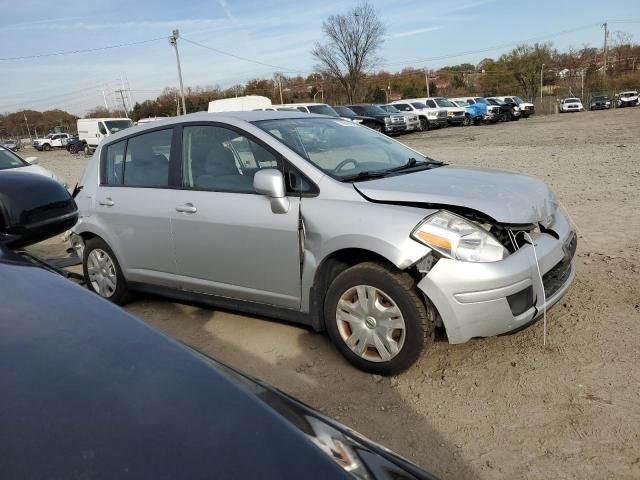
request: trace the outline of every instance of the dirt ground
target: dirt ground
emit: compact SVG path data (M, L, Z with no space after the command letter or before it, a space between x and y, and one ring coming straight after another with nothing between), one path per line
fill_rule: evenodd
M566 298L549 313L547 347L543 347L543 322L515 335L476 340L462 345L430 344L417 364L400 377L381 379L354 369L342 359L326 337L290 324L181 304L145 296L128 305L126 309L154 326L238 368L267 381L416 462L444 479L525 479L640 478L640 169L640 108L532 118L500 125L447 129L404 136L400 140L437 159L456 164L500 168L534 175L549 183L578 228L577 279ZM71 184L80 177L87 159L62 152L38 153L41 163ZM58 238L36 249L52 255L63 250Z

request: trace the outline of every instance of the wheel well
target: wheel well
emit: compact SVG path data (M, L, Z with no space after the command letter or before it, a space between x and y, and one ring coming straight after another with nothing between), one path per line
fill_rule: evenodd
M312 328L317 331L321 331L325 330L324 307L324 299L328 288L332 281L341 273L345 270L357 264L369 261L374 261L383 263L393 268L397 268L392 263L383 256L369 250L354 248L349 248L334 252L327 256L321 263L317 269L315 274L314 281L310 294L310 307Z

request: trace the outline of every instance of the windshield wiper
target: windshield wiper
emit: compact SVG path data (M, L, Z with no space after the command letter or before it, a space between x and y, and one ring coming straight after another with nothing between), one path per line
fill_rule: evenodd
M444 163L431 160L427 161L423 160L419 161L412 157L411 156L405 164L385 170L386 173L392 173L417 168L421 168L431 166L440 166Z
M371 171L362 171L356 174L343 177L339 179L342 182L352 181L359 180L364 180L377 178L381 178L385 176L389 173L387 170L375 170Z
M356 174L340 178L340 181L348 181L372 179L377 178L381 178L391 174L403 171L410 171L427 168L432 168L444 165L444 163L429 159L430 160L421 160L419 161L412 157L404 164L399 166L384 170L362 171Z

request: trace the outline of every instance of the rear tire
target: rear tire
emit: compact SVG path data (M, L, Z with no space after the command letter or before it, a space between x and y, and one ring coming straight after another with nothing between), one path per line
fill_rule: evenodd
M78 152L78 145L74 144L69 147L69 152L72 154L77 154Z
M84 150L85 155L91 155L91 151L90 147L86 144L85 143Z
M123 305L129 301L131 297L127 287L127 283L116 257L109 245L101 237L95 237L86 241L83 253L83 272L87 288L98 295L118 305Z
M427 131L431 128L430 127L428 120L425 118L420 118L420 124L419 131Z
M365 262L349 268L338 275L329 286L324 303L324 317L329 336L343 356L357 368L370 373L382 375L394 375L407 369L419 358L430 332L429 316L424 301L415 286L415 280L408 273L397 271L379 262Z

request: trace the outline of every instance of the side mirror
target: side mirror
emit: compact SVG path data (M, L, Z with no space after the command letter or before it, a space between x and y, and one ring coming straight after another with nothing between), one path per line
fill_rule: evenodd
M264 195L270 198L271 204L271 209L273 213L287 213L290 205L288 197L286 195L286 188L283 174L278 169L262 169L255 174L253 182L254 189L256 193Z
M78 212L75 202L67 190L57 181L44 175L32 173L23 173L9 169L0 174L0 242L12 249L18 249L44 240L60 234L73 227L78 219Z
M34 165L38 163L38 157L28 157L24 159L27 163Z

